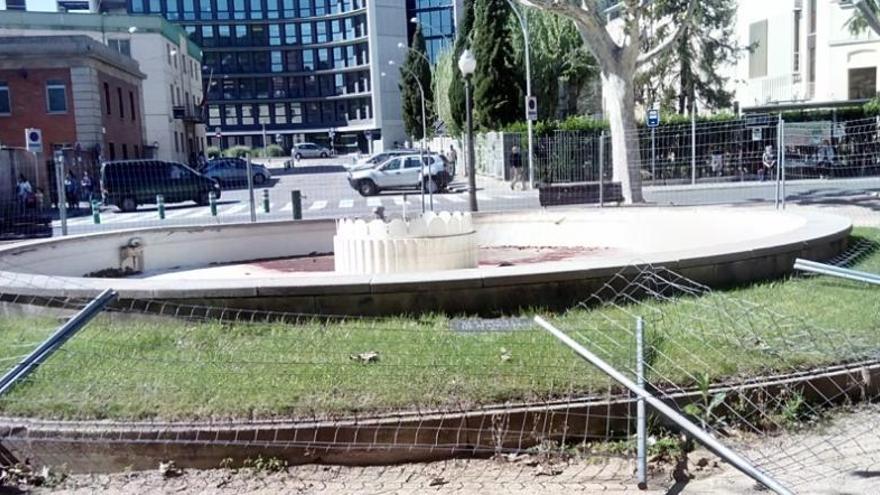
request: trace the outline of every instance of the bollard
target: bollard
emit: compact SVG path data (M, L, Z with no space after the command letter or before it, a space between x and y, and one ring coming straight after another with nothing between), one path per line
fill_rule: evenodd
M91 209L93 220L94 225L101 225L100 210L100 204L98 200L91 200Z
M210 211L212 216L215 217L217 216L217 200L216 193L217 192L213 191L209 194L209 199Z
M301 192L298 190L292 190L291 193L291 197L293 220L302 220L302 203Z
M165 209L164 196L162 195L158 195L157 194L156 199L158 209L159 219L164 221L165 217Z
M270 212L270 208L269 193L268 189L263 189L262 194L262 201L264 213L268 213Z

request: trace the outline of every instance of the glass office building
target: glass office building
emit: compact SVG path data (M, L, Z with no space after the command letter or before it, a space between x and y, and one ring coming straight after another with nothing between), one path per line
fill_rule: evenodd
M455 0L406 0L409 20L416 18L423 28L422 32L425 39L427 52L430 59L435 62L444 49L451 48L454 42L457 6ZM410 40L415 30L415 23L409 22L408 36Z
M407 39L406 12L402 0L127 0L127 10L132 14L157 14L182 25L193 40L204 49L203 74L207 94L206 117L210 144L228 147L239 145L258 147L273 143L282 144L287 150L295 142L309 141L328 144L331 136L338 151L369 150L368 140L401 141L405 139L402 130L397 71L384 71L375 62L383 64L397 56L397 43Z

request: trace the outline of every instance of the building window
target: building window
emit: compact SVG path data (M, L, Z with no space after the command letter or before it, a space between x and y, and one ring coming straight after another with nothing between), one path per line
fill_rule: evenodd
M125 117L124 112L124 106L122 89L121 88L117 88L117 97L118 101L120 118L124 118Z
M128 151L127 144L122 144L122 159L124 160L129 158L128 155Z
M877 84L876 86L877 70L876 66L866 68L857 68L849 69L848 74L848 96L850 100L867 99L874 98L877 94Z
M254 125L253 105L247 104L241 106L241 125Z
M302 103L292 103L290 106L290 118L289 123L294 124L301 124L303 120L302 115Z
M114 143L110 142L109 144L108 142L109 157L111 161L116 159L115 147Z
M767 76L767 43L768 39L767 34L768 24L768 20L764 20L750 24L749 29L749 45L755 47L749 54L749 77L754 79Z
M140 158L138 145L134 145L133 148L133 158L138 159L136 158Z
M131 50L130 41L126 39L111 39L107 41L109 47L127 56L131 56Z
M130 91L129 94L130 112L131 116L131 120L134 121L136 120L136 108L134 95L132 91Z
M208 109L208 122L211 127L216 127L221 125L220 110L219 106L211 105Z
M103 85L104 97L106 110L106 115L112 115L109 85L106 81Z
M4 115L6 116L11 115L11 103L10 92L9 88L8 83L4 82L0 82L0 115Z
M51 80L47 82L46 90L47 102L47 107L48 113L67 113L66 88L66 84L62 81Z

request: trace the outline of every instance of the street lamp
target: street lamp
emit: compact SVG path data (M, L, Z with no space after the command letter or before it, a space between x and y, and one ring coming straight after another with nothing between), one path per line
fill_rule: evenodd
M422 142L420 148L419 155L421 163L422 175L421 199L422 205L422 212L425 212L424 190L426 189L425 172L424 148L426 141L426 134L427 130L426 123L426 103L424 89L418 77L409 69L401 64L400 69L411 75L416 82L419 90L421 99L422 121L423 129ZM433 211L433 187L429 187L429 193L431 210ZM388 64L392 66L396 65L393 60L389 60Z
M528 156L529 178L529 185L530 189L534 187L533 146L533 121L529 118L528 111L528 103L532 96L530 65L530 45L527 18L517 9L512 0L506 0L511 9L516 16L523 32L524 40L524 44L526 87L526 102L528 141Z
M466 104L467 152L467 165L469 168L469 195L470 209L473 213L478 211L476 192L476 182L475 155L473 139L473 111L471 101L471 87L470 80L476 69L477 62L473 54L469 49L465 49L462 53L458 62L458 66L465 80Z

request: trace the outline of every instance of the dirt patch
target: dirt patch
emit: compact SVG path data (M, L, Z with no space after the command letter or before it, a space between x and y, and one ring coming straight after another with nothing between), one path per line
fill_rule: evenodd
M540 263L577 260L607 254L612 251L607 248L585 247L537 247L497 246L480 249L479 263L480 267L505 266L511 266ZM334 270L334 256L330 254L318 255L290 258L255 261L247 264L266 270L284 273L309 272L330 272Z

